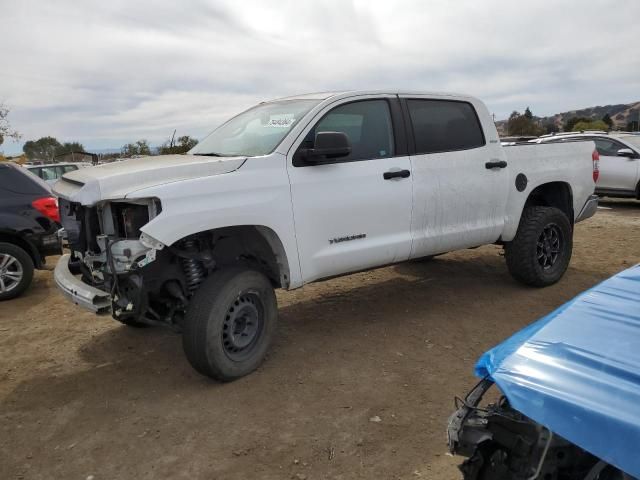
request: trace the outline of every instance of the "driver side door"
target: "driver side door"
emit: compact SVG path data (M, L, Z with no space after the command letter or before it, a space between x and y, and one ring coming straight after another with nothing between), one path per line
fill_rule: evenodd
M334 159L324 164L309 164L300 159L298 155L290 153L287 164L290 182L296 235L303 279L305 283L310 281L406 260L411 250L411 224L412 190L411 165L401 124L401 112L397 97L390 96L354 100L328 107L303 133L301 142L292 149L292 153L304 148L312 148L317 132L343 132L348 136L352 149L348 156Z

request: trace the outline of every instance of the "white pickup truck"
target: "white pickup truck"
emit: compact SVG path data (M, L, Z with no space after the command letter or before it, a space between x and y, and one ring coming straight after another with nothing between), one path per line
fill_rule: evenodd
M54 272L57 285L73 302L97 313L110 312L116 320L131 326L168 325L182 332L185 355L198 372L226 382L247 374L261 363L273 338L277 319L275 288L294 289L311 282L348 273L487 244L504 245L508 270L522 283L542 287L558 281L571 261L573 224L594 214L598 199L593 195L598 163L593 141L502 147L494 124L482 101L462 95L369 91L313 94L264 102L226 121L186 155L147 157L68 173L53 187L60 199L61 218L73 254L62 256Z

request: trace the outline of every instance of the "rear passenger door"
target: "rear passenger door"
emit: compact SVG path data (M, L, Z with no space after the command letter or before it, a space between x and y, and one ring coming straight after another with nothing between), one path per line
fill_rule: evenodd
M483 104L476 102L412 96L405 96L403 100L403 106L410 128L412 177L414 181L412 233L414 238L411 258L441 253L495 242L501 234L503 227L508 184L508 174L502 153L494 124L482 125L480 118L491 119ZM484 132L488 132L491 138L485 138ZM491 167L492 162L501 165Z

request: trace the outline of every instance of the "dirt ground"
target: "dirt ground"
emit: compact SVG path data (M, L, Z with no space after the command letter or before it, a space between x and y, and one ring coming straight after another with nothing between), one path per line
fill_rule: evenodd
M427 263L411 263L358 274L278 294L280 309L279 336L266 362L257 372L231 384L218 384L193 372L182 354L180 337L162 329L130 329L106 317L95 317L66 302L54 287L51 272L38 272L33 286L23 298L0 304L0 478L51 479L399 479L460 479L456 466L460 460L446 455L445 427L456 394L464 394L474 382L472 364L483 351L594 284L640 260L640 201L603 201L596 216L576 227L573 261L561 283L545 289L528 289L511 280L499 247L492 246L448 254Z

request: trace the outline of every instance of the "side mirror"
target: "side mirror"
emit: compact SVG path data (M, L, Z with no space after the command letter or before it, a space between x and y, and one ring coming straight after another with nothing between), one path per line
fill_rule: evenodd
M628 148L622 148L617 151L617 156L624 157L633 158L637 158L637 155L632 149Z
M347 156L351 153L351 146L348 136L342 132L318 132L315 137L314 148L308 149L304 152L304 159L306 163L315 164L329 163L335 159Z

